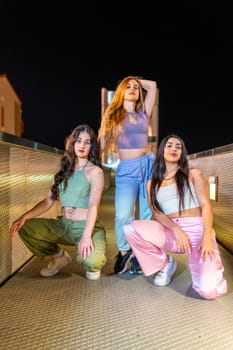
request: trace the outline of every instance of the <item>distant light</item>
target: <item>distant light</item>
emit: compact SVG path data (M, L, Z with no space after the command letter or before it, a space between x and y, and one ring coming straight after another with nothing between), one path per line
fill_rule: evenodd
M114 153L112 152L110 153L109 153L106 160L102 163L104 167L110 168L114 170L115 172L119 163L119 158L118 153Z
M218 199L218 176L210 176L208 180L209 186L209 198L214 201L217 201Z
M110 104L110 102L111 102L115 92L114 90L109 90L107 94L107 103Z

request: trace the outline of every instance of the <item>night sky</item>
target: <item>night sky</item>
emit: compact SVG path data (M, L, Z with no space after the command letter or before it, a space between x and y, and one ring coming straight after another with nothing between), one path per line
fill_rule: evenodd
M151 3L127 4L134 7L132 12L125 10L126 3L106 3L106 7L97 3L76 4L68 1L60 5L53 6L40 2L24 5L20 2L1 4L0 39L0 74L6 74L22 103L23 112L22 116L25 127L22 137L47 145L63 149L65 137L80 123L88 123L97 131L100 124L101 112L101 88L105 87L113 91L121 79L129 75L138 75L156 81L159 89L159 140L171 132L176 133L184 138L189 154L233 143L232 133L233 99L233 46L233 12L231 3L227 6L205 1L181 1L177 4L163 1L155 3L155 9L151 9Z

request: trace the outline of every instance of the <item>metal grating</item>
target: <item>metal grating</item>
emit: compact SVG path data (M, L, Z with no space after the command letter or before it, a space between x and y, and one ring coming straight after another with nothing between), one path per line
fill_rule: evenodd
M233 256L220 247L225 269L225 276L228 281L228 294L216 300L210 301L200 299L190 288L191 279L187 265L187 255L173 255L177 262L178 266L171 284L166 287L156 287L152 284L152 280L143 276L132 277L126 273L122 278L112 274L114 259L116 252L113 228L114 216L114 188L109 188L104 194L100 210L100 216L107 230L108 247L107 252L108 261L103 269L101 279L97 281L89 281L84 278L83 268L73 259L72 263L68 265L56 276L49 278L43 278L39 276L40 269L47 263L47 259L32 258L25 266L0 288L0 350L120 350L210 350L219 350L232 349L233 337L232 329L233 319L232 307L233 299ZM76 247L66 247L70 254L74 257Z

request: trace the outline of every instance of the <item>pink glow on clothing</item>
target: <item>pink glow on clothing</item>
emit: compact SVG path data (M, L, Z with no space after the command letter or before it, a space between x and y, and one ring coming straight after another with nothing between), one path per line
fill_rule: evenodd
M174 253L178 253L175 238L173 232L169 230L156 221L152 220L135 220L124 227L125 238L132 248L146 277L161 270L166 263L166 254L169 252ZM177 218L172 220L183 229L189 237L192 245L192 252L188 255L189 259L189 266L192 278L192 286L204 299L214 299L218 296L225 294L227 291L227 283L223 276L224 268L221 259L216 241L214 229L213 232L213 242L217 255L216 260L205 263L200 261L198 248L203 236L203 222L201 217Z

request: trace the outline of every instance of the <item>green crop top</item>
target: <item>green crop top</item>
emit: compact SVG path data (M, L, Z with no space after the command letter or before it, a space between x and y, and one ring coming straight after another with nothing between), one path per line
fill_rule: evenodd
M78 170L80 171L75 171L68 181L66 190L64 192L64 187L63 183L60 185L59 190L59 195L62 207L66 207L67 206L75 208L88 208L88 205L90 193L90 189L91 187L83 170L82 171Z

